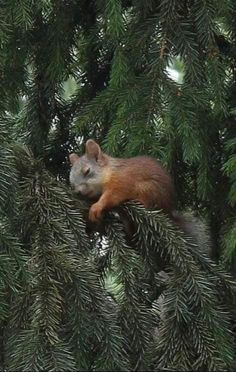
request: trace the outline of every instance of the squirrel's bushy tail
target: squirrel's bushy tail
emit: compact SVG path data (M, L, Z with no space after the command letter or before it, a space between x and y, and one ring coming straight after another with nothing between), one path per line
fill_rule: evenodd
M171 218L173 222L178 228L182 230L187 237L198 247L201 252L211 255L211 244L209 232L207 227L205 223L200 219L195 217L190 213L183 213L175 211L172 214Z

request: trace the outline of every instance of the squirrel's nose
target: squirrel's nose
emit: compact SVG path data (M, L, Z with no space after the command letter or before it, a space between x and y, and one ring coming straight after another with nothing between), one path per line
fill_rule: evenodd
M87 188L85 184L82 184L78 186L75 186L74 190L75 192L83 195L86 194L87 190Z

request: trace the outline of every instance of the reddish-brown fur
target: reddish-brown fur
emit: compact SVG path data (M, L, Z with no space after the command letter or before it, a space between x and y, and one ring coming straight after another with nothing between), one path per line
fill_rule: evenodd
M124 159L116 159L115 163L120 164L117 166L115 165L111 166L111 175L109 181L105 182L103 188L104 192L107 190L113 190L114 194L125 200L129 200L131 199L140 201L146 208L150 208L157 206L161 209L168 211L172 210L174 206L174 191L170 177L166 170L154 159L147 157L134 157L136 158Z

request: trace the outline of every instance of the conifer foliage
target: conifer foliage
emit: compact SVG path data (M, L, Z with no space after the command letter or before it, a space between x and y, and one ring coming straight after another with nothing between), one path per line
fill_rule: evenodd
M233 130L236 118L235 98L236 86L236 1L200 0L20 0L1 1L0 18L0 70L1 74L0 103L0 369L10 371L115 370L235 370L234 327L236 286L233 278L220 266L221 257L235 274L236 234L234 207L236 199L235 134ZM208 257L208 242L201 238L197 243L178 230L161 211L148 211L133 201L105 213L101 229L90 229L86 224L89 205L72 194L68 185L68 155L72 150L83 153L83 143L90 137L97 139L106 151L115 156L149 155L160 158L170 170L175 183L180 209L191 209L204 216L210 227L213 255L217 264ZM128 237L121 218L125 213L138 229L132 238ZM180 71L179 79L172 78L173 69Z

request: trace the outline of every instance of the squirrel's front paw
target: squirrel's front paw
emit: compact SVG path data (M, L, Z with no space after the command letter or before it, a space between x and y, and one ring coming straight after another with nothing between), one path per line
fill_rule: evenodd
M94 223L99 222L100 218L101 220L102 210L98 203L96 203L92 205L89 211L89 220Z

